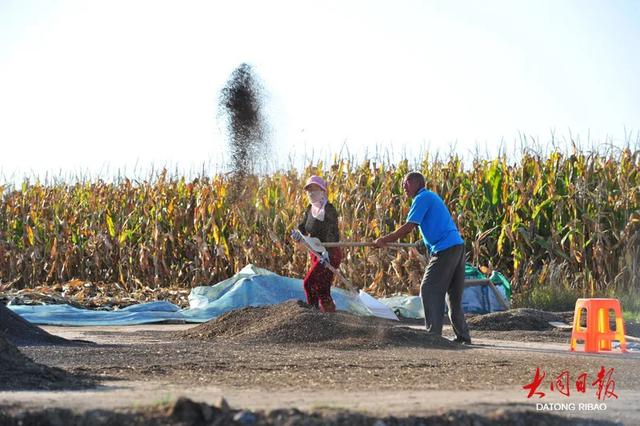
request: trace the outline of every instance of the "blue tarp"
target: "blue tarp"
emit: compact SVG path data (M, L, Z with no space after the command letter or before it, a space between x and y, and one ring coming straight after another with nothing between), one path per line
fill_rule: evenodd
M39 324L70 326L109 325L132 325L168 321L186 321L179 307L166 301L158 301L134 305L116 311L100 311L77 308L66 304L46 305L7 305L7 307L27 320L32 323Z
M475 313L482 314L505 310L505 309L498 300L494 292L486 285L482 286L474 286L465 288L462 300L462 306L465 313ZM508 300L504 287L497 285L496 289L501 293L504 300Z
M483 286L466 287L463 293L462 306L465 313L478 313L482 314L504 310L503 306L499 303L494 293L487 285ZM379 301L387 306L397 314L406 318L423 319L424 315L421 299L419 296L409 296L402 295L379 299ZM500 286L495 286L507 301L508 299L504 287Z
M267 270L252 265L248 265L232 277L213 286L194 287L189 296L190 308L182 309L172 303L161 301L140 304L113 311L99 311L75 308L69 305L39 305L35 306L17 305L7 305L13 311L32 323L40 324L74 326L105 325L132 325L167 321L206 322L234 309L250 306L261 306L280 303L291 299L306 300L302 284L302 280L280 276ZM339 288L332 288L332 296L338 309L361 315L372 315L366 306L356 297Z
M475 313L482 314L499 311L503 311L505 309L497 299L496 296L489 286L485 285L481 286L471 286L464 289L462 300L462 307L465 313ZM412 296L400 295L378 300L397 314L407 318L424 319L424 312L421 300L419 296ZM511 297L511 289L509 281L499 272L493 271L491 275L488 279L503 296L504 300L509 301ZM479 269L469 264L465 264L465 279L470 280L487 279L487 278Z
M306 301L301 280L282 276L250 264L230 278L212 286L204 286L193 288L189 296L189 308L183 309L174 304L164 301L159 301L140 304L112 311L101 311L76 308L69 305L7 305L13 311L32 323L39 324L74 326L132 325L159 322L206 322L232 310L250 306L256 307L281 303L292 299ZM376 309L375 302L370 296L352 295L340 288L331 288L332 296L338 309L360 315L374 315L388 318L381 309ZM463 297L463 307L466 312L489 312L502 309L488 287L466 287ZM419 296L403 296L378 299L392 311L408 318L425 318ZM506 294L503 286L497 285L498 290Z

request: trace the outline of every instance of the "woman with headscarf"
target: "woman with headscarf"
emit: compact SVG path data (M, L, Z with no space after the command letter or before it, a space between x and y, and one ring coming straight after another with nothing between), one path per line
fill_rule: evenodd
M306 208L304 216L297 229L303 234L317 238L322 242L339 242L338 212L328 200L327 193L327 184L321 177L313 175L308 179L304 188L310 204ZM318 308L324 312L335 312L336 308L330 293L333 274L316 255L310 253L311 267L304 278L303 283L307 301L312 306ZM339 266L342 256L340 247L328 248L329 262L335 269Z

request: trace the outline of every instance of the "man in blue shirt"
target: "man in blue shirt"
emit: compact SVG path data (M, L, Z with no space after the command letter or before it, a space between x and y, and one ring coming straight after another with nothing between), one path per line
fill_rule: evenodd
M435 193L425 189L425 178L421 173L411 172L406 175L403 181L404 192L413 200L405 224L393 232L378 238L375 242L376 247L382 248L388 243L398 240L419 227L424 242L430 253L430 259L423 277L420 290L425 316L426 331L438 335L442 334L445 303L447 304L449 316L456 337L455 341L462 344L470 344L471 340L461 303L464 286L465 256L464 243L443 200Z

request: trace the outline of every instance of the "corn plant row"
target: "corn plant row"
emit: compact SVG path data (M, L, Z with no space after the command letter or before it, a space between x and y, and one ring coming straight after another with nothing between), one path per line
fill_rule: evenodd
M456 154L445 158L427 156L417 161L402 160L398 162L336 158L329 165L319 161L300 170L279 171L266 176L244 175L241 180L231 175L202 176L191 180L163 171L142 182L123 178L112 184L103 181L44 184L25 180L20 189L0 185L0 286L17 289L66 282L74 279L98 283L116 283L128 292L142 287L188 287L219 282L251 263L283 275L301 277L306 270L306 255L286 238L301 217L306 204L302 184L310 174L322 174L331 184L330 198L341 214L341 232L343 240L370 241L402 224L410 206L400 187L403 175L414 168L426 174L427 186L442 196L452 212L466 242L468 261L488 272L497 269L511 279L515 291L525 292L537 286L567 286L582 294L591 296L615 290L632 290L640 285L640 152L627 149L614 154L575 152L571 155L555 152L543 156L524 152L517 162L509 163L506 158L477 159L467 166ZM359 248L347 250L342 269L354 284L380 297L398 292L416 294L426 260L424 251ZM409 241L420 239L416 232Z

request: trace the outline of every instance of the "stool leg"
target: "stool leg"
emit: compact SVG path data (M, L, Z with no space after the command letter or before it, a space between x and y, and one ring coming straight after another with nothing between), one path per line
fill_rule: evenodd
M598 312L596 307L595 311L592 307L587 307L587 326L585 344L585 352L598 352L599 347L598 330Z
M616 331L615 335L620 345L621 352L627 352L626 347L625 332L624 321L622 315L621 306L620 308L619 303L614 309L616 317Z
M570 341L570 351L576 351L578 333L584 331L580 328L582 309L581 305L578 301L575 308L574 313L572 335Z
M609 337L611 332L610 330L609 323L610 316L608 307L598 307L598 332L599 350L604 350L611 351L611 341Z

